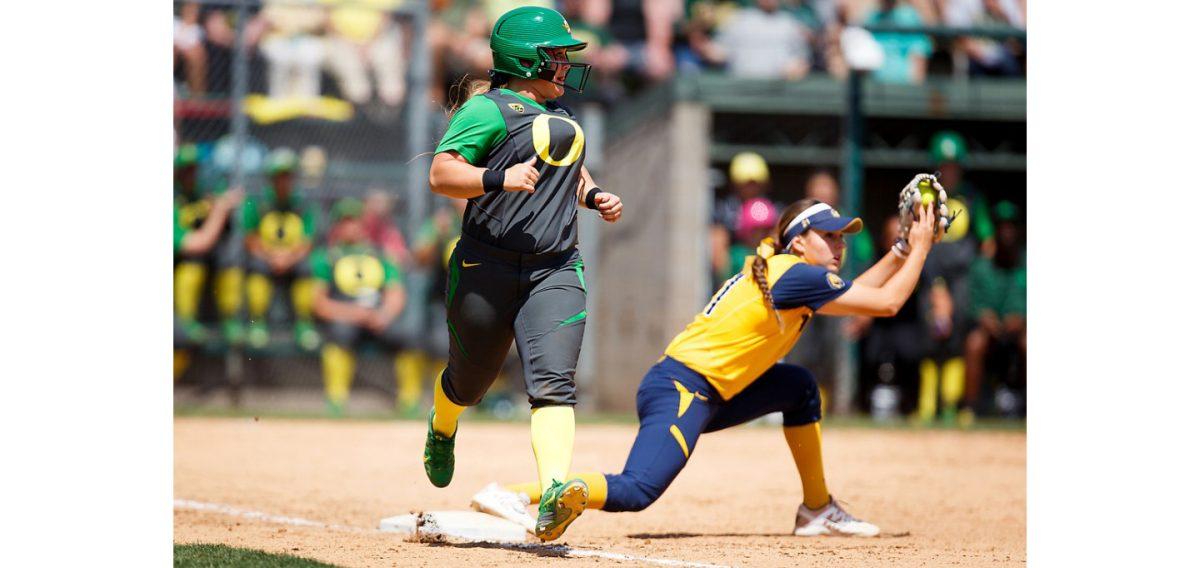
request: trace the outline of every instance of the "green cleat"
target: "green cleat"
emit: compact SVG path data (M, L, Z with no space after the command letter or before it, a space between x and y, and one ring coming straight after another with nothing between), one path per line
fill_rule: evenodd
M432 420L435 413L430 409L428 428L423 460L425 472L432 485L441 488L448 486L453 476L454 466L454 447L456 433L448 438L434 431Z
M564 484L554 480L551 485L542 496L539 508L539 513L535 529L535 535L543 541L550 541L558 539L572 522L581 515L586 506L588 497L588 486L580 479L573 479Z
M302 350L310 352L316 351L320 344L320 336L316 328L311 321L301 320L296 322L294 329L294 334L296 343Z
M222 329L222 333L226 342L230 346L239 346L243 343L245 334L242 325L237 319L231 318L224 319L221 325Z
M246 334L247 343L254 349L263 349L269 344L270 338L270 332L264 320L260 319L250 322Z

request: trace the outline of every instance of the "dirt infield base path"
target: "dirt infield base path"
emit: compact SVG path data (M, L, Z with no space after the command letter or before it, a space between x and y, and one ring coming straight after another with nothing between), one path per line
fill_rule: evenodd
M1024 565L1026 527L1025 434L1020 432L977 432L827 429L824 443L829 487L854 515L878 524L889 537L873 539L801 538L789 536L802 489L778 427L740 427L702 437L689 465L660 500L644 512L620 514L587 511L558 543L580 549L667 560L737 566L1001 566ZM374 530L383 517L420 510L465 509L472 493L490 481L528 481L535 472L526 426L464 422L459 432L455 479L447 489L436 489L425 480L421 464L424 424L413 422L376 422L179 418L175 422L175 498L321 523L320 528L212 511L176 508L173 539L178 543L217 543L308 557L343 566L451 566L644 564L636 561L562 557L549 547L514 550L493 546L412 543ZM574 465L577 470L618 471L635 434L633 425L582 425L577 430Z

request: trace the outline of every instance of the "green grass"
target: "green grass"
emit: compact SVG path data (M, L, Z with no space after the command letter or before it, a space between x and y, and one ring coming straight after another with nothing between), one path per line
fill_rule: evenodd
M200 568L233 566L255 568L332 568L332 565L309 559L288 555L267 553L262 551L236 548L217 544L175 544L174 549L174 566L178 568Z

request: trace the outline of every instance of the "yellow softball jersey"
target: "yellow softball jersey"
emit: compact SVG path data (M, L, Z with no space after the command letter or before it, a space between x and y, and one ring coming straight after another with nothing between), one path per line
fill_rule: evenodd
M764 302L762 294L754 282L750 266L754 257L749 257L742 271L726 281L700 314L667 347L665 354L705 376L726 401L738 394L790 351L816 310L848 290L850 285L824 268L806 264L798 257L791 254L779 254L767 259L767 281L772 293L775 307L783 324L782 328Z

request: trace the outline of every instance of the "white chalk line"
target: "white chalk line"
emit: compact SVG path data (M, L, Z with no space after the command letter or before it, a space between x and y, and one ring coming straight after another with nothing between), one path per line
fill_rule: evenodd
M327 523L296 517L277 515L220 504L183 499L174 499L174 509L208 512L277 524L324 529L342 532L368 533L381 532L374 529ZM731 568L723 565L662 558L648 557L618 553L576 548L563 545L513 544L496 543L494 546L513 549L549 549L569 557L594 557L612 560L641 562L667 566L676 566L694 568Z

